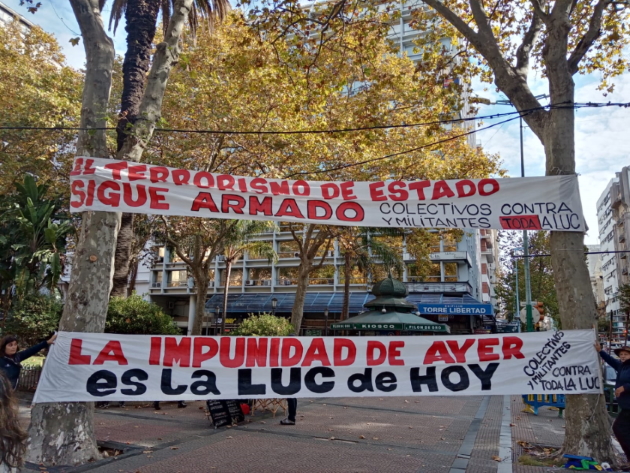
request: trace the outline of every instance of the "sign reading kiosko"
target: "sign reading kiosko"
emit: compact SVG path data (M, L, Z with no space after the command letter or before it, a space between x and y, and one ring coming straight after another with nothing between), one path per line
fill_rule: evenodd
M555 394L596 393L601 391L599 360L593 346L595 340L594 331L571 331L427 337L200 337L99 334L61 332L50 352L33 402L93 401L98 400L143 401L197 399L237 399L291 397L408 396L503 394Z
M353 226L392 227L476 228L582 231L586 230L579 194L577 175L499 179L481 179L356 182L330 182L243 177L106 159L77 157L71 175L71 211L78 212L91 210L233 219L268 220Z

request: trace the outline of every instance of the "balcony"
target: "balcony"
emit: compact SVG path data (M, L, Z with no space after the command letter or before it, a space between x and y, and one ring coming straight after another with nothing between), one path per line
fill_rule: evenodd
M468 252L462 251L451 251L447 252L442 252L432 253L428 256L432 262L465 262L468 266L472 266Z
M472 294L472 286L467 282L412 282L403 283L407 286L409 293L438 293L445 294L449 293L468 294Z

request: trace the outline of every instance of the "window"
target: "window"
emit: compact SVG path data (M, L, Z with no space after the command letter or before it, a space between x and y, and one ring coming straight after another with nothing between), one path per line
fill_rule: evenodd
M278 249L277 253L279 258L292 258L296 257L295 254L299 252L299 248L297 242L293 240L283 241L278 242Z
M180 271L169 271L167 274L168 287L181 287L187 285L188 276L187 271L184 270Z
M229 286L241 286L243 277L243 270L240 268L231 270ZM223 269L224 270L220 270L220 286L225 286L226 278L227 271Z

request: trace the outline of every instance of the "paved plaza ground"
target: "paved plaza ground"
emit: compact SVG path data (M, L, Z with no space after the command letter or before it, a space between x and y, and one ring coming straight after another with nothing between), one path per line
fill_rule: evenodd
M273 418L271 414L258 412L237 427L214 429L206 417L201 402L191 402L187 409L178 409L176 403L162 403L162 411L154 411L151 404L136 404L123 408L97 409L95 418L97 438L102 445L122 451L118 456L75 468L60 467L44 469L38 465L28 464L25 471L119 473L310 472L360 472L495 473L541 473L558 469L520 465L517 458L523 453L520 442L560 447L564 436L564 420L558 417L558 412L542 407L538 416L521 412L523 405L518 396L476 396L472 397L428 397L340 398L299 400L297 425L281 427L282 410ZM29 398L21 398L21 412L24 422L28 422Z

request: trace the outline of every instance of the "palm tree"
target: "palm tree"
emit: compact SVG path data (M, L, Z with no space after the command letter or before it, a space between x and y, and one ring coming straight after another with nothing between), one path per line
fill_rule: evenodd
M145 81L150 64L152 45L156 32L158 13L162 10L162 27L165 35L175 0L114 0L111 12L109 27L113 29L115 33L122 15L125 14L127 37L127 48L123 64L123 89L117 129L117 150L119 159L124 159L121 150L126 139L129 135L137 118L145 87ZM126 297L131 255L130 253L134 238L133 229L133 214L124 213L119 231L115 256L115 268L111 296ZM229 0L195 0L189 19L189 25L193 36L199 26L201 19L205 20L210 27L217 21L225 17L230 8Z
M230 280L232 267L246 253L267 259L271 262L277 260L277 255L272 245L268 241L252 240L251 238L264 232L274 231L275 225L271 222L240 220L231 229L226 235L222 242L223 250L223 257L226 264L223 309L223 316L221 326L221 333L224 334Z

